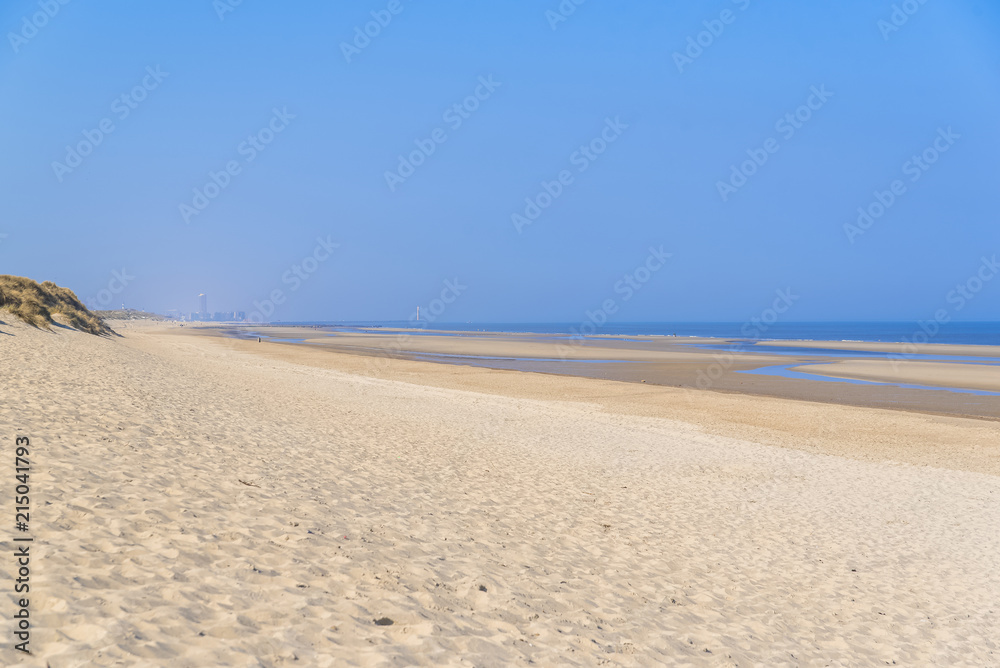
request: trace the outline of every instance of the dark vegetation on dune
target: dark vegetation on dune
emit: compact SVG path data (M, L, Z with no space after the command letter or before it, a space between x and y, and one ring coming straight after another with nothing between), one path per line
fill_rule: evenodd
M0 311L7 311L27 323L36 327L48 329L57 324L67 325L78 330L101 336L116 334L100 318L86 308L72 291L47 281L40 284L28 278L6 275L0 275ZM55 321L55 316L59 316L59 322Z

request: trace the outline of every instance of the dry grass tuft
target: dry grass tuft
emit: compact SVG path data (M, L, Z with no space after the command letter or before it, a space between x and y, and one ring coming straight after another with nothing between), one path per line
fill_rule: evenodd
M6 275L0 275L0 310L8 311L22 320L34 326L47 329L56 324L54 316L59 315L65 324L81 331L102 336L115 334L103 321L84 306L72 291L47 281L40 284L28 278Z

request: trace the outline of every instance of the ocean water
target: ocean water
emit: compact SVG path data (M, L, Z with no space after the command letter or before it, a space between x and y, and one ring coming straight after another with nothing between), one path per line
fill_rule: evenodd
M557 338L582 334L648 336L708 337L730 339L901 342L990 345L1000 345L1000 322L954 322L924 327L918 322L781 322L770 325L747 326L745 322L613 323L607 323L600 327L581 327L581 323L467 323L421 322L419 327L408 321L356 322L328 322L272 323L284 325L307 325L332 330L354 330L377 331L383 328L413 328L413 334L440 334L444 332L494 332L548 335Z

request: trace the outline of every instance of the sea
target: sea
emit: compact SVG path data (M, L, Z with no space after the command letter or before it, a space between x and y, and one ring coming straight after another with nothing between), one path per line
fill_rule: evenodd
M332 331L357 331L376 332L380 329L413 329L413 334L482 333L522 333L544 335L591 335L705 337L738 340L779 340L934 343L980 345L1000 345L1000 322L950 322L942 324L934 322L780 322L772 324L761 323L748 326L747 322L666 322L606 323L600 326L582 326L578 323L464 323L393 321L327 321L323 322L274 322L273 325L309 326Z

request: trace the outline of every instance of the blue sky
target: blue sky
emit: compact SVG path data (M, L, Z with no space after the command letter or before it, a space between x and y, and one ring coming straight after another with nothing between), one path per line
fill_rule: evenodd
M194 311L204 291L211 310L253 310L278 296L273 317L285 320L404 319L458 281L460 294L440 317L444 321L580 321L585 313L614 298L617 321L747 320L772 303L778 289L798 295L788 320L924 319L951 305L946 297L999 251L997 157L1000 153L1000 6L988 0L937 0L894 2L847 0L836 3L738 1L583 3L549 1L490 3L378 1L277 3L194 0L160 3L9 0L0 6L0 189L0 271L65 284L90 303ZM997 320L999 281L985 283L954 319ZM626 300L621 281L646 265L652 247L672 255ZM857 229L858 207L878 212L881 192L883 215ZM915 167L912 158L927 152L933 163ZM417 167L399 167L416 150Z

